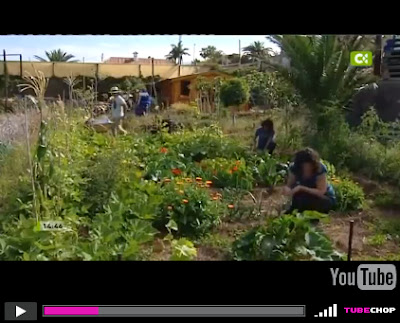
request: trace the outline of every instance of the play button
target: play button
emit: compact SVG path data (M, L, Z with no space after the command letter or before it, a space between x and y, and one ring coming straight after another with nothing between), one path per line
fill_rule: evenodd
M37 303L33 302L6 302L5 305L5 317L4 317L6 321L36 321L37 319Z
M25 313L27 313L25 312L27 311L22 308L18 306L16 306L15 309L15 316L16 318L24 314Z

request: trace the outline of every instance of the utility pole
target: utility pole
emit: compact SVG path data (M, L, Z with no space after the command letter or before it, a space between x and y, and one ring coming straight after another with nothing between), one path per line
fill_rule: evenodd
M239 62L238 64L240 67L241 63L241 41L239 38Z
M101 57L101 62L103 62L104 58L104 54L102 52Z
M7 111L8 105L8 73L6 63L6 52L7 51L3 50L3 54L4 68L5 88L5 107Z
M86 88L86 80L84 75L83 77L83 89L85 92ZM83 64L85 63L85 59L84 56L82 60Z
M193 61L194 65L196 65L195 52L196 44L194 44L193 55Z
M379 76L381 75L381 70L382 52L382 35L376 35L375 40L375 46L374 65L374 75Z

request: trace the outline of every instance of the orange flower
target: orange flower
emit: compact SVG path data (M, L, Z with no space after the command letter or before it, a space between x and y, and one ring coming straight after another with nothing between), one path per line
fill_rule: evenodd
M179 175L183 172L178 168L174 168L173 170L172 168L172 173L175 175Z
M233 209L234 207L235 206L231 204L229 205L228 206L229 209Z
M233 173L235 171L238 171L238 167L236 166L235 165L232 169Z
M217 196L212 197L213 200L218 200L220 198Z
M169 210L173 210L173 207L172 206L168 206L167 209Z
M164 182L168 183L171 182L171 179L166 178L165 180L164 178Z
M187 199L183 199L182 201L185 205L186 204L189 202Z
M164 147L163 146L160 150L161 153L167 153L168 151L168 149Z
M240 159L239 161L238 159L236 162L236 165L240 165L241 163Z
M209 180L207 181L206 182L207 185L212 185L212 181Z
M196 177L196 181L201 182L202 180L202 178L200 177Z

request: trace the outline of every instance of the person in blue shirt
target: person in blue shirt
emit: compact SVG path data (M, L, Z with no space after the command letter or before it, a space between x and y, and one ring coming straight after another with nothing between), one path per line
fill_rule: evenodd
M286 213L289 214L296 210L300 212L307 210L316 211L322 213L327 213L334 208L336 201L334 189L327 179L327 167L321 163L318 153L309 147L296 153L294 157L294 161L291 165L287 185L285 188L285 194L292 197L292 202L290 208Z
M271 119L266 119L268 120L264 120L261 124L261 127L257 129L255 134L254 141L255 147L260 151L268 151L269 155L270 153L271 155L276 147L275 138L275 134L273 122Z
M142 89L139 93L138 99L137 106L135 110L136 115L141 116L145 115L149 113L150 106L151 104L151 98L149 94L146 89Z

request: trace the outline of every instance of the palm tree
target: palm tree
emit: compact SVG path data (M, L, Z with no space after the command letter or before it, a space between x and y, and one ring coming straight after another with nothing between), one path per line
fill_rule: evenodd
M172 49L171 50L169 54L167 55L166 56L167 59L172 61L180 65L182 64L182 60L184 55L191 55L186 51L190 50L187 48L183 48L183 45L181 40L180 40L177 45L173 44L171 44Z
M255 42L246 47L243 48L244 53L249 56L254 60L259 60L263 59L266 55L270 55L273 52L271 48L266 48L264 47L264 43L257 41L255 41Z
M317 35L312 36L290 35L274 35L266 38L280 47L282 51L290 60L290 67L284 67L276 64L272 64L280 73L284 77L291 83L304 102L312 111L317 112L323 105L334 101L345 105L351 98L360 86L371 82L375 79L368 69L350 66L350 52L367 48L370 44L371 40L367 37L356 35L339 36L335 35L327 35L323 36Z
M36 55L34 57L40 61L43 62L76 62L79 60L70 60L75 57L74 56L65 52L64 52L60 49L56 49L58 50L52 50L49 52L45 51L45 52L47 59L41 57Z

